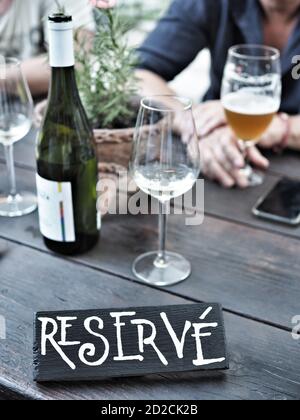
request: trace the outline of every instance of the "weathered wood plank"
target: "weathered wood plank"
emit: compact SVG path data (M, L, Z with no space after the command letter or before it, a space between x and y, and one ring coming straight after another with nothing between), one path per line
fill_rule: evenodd
M300 153L288 150L279 155L268 151L264 151L264 154L267 156L271 163L270 172L282 176L289 176L293 177L300 178L300 167L299 163L300 159ZM34 127L26 137L15 145L15 160L17 165L31 168L35 168L35 144L37 131ZM0 148L0 161L4 162L4 156L2 148Z
M252 213L252 209L260 198L270 192L281 178L281 176L269 174L267 174L263 185L258 187L244 190L234 189L228 190L223 188L215 183L208 181L205 184L205 210L208 215L231 221L239 224L243 224L260 230L263 230L298 239L300 239L300 226L294 227L261 219L256 217Z
M292 151L287 150L282 154L277 155L269 152L266 153L266 156L270 159L271 163L270 171L283 176L291 177L296 178L300 178L300 164L299 166L300 158L300 153Z
M299 312L300 290L299 274L300 270L300 242L294 239L277 235L224 221L206 217L204 225L196 227L185 227L183 216L172 216L169 221L168 248L176 252L181 252L192 262L193 274L189 280L170 289L173 292L198 301L218 301L227 309L291 329L291 318ZM115 216L105 218L103 222L102 237L97 247L89 253L78 258L77 261L108 272L134 280L130 265L138 255L149 250L155 250L157 245L157 221L155 216ZM39 233L37 217L37 213L20 219L0 219L0 236L46 251ZM26 171L18 171L18 178L25 184L34 185L34 174Z
M0 342L0 386L9 390L10 395L18 394L23 397L42 399L169 399L173 400L190 399L204 400L209 399L298 399L300 394L300 356L298 343L293 341L289 333L232 315L225 313L225 323L231 361L231 369L225 374L204 375L197 373L179 375L149 376L139 378L109 380L96 383L36 385L32 379L32 366L33 312L41 310L81 309L105 307L121 307L133 305L161 305L187 303L187 301L173 296L166 292L159 291L122 280L70 262L22 246L18 246L8 243L8 253L1 259L0 290L0 313L5 315L7 322L7 339Z
M291 236L296 238L300 238L300 227L291 227L259 219L253 216L251 210L261 196L265 194L272 189L281 176L285 176L300 177L300 155L294 152L285 152L285 155L277 155L273 154L269 155L272 164L269 172L266 176L265 182L262 186L241 191L237 189L227 190L212 182L206 180L205 187L205 212L209 215L248 225L257 228ZM25 139L16 144L15 149L15 159L18 166L35 169L35 154L34 149L36 133L34 129ZM0 148L0 161L3 153ZM4 172L4 168L0 166L0 171Z

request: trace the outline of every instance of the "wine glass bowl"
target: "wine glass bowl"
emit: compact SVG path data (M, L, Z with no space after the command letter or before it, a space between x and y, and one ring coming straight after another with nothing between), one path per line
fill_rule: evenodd
M246 157L248 148L256 144L268 128L280 107L282 90L281 77L280 52L276 49L271 47L256 45L238 45L229 50L227 61L224 72L222 87L221 98L228 124L232 129L239 141L240 148ZM250 186L260 185L263 180L260 174L254 172L247 162L243 170L248 179Z
M0 216L13 217L21 216L33 212L37 207L37 201L35 195L30 192L17 193L13 154L13 145L27 135L31 128L33 115L33 101L28 86L21 69L21 64L16 58L6 58L5 63L1 65L0 74L5 76L0 78L0 142L4 147L5 154L10 183L10 190L7 196L0 196Z
M160 213L159 225L160 237L160 246L158 252L150 252L138 258L133 265L134 274L143 281L159 286L168 286L185 280L191 273L190 263L181 255L165 251L166 232L165 234L166 220L171 200L184 194L192 188L198 178L200 170L200 162L198 142L192 111L192 104L189 99L172 96L155 96L142 99L138 116L133 150L130 169L133 178L140 189L159 201Z

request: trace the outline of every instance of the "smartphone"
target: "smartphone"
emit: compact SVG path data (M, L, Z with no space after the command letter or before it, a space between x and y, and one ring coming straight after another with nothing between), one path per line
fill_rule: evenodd
M258 217L277 222L295 226L300 224L300 181L284 178L277 183L270 193L260 199L253 209L253 214Z

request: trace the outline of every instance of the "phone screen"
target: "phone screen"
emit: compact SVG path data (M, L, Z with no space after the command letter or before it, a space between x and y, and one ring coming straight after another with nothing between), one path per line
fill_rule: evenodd
M282 179L274 188L257 208L258 212L265 213L270 215L277 216L284 219L291 220L295 220L300 214L300 181L297 181L289 179Z

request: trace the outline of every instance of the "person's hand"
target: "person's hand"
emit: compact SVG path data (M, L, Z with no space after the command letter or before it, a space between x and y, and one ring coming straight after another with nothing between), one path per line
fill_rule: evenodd
M218 181L222 185L227 188L231 188L236 185L241 188L245 188L249 185L247 178L241 169L245 166L245 160L239 146L237 141L229 127L222 127L207 136L199 142L202 172L207 178ZM254 146L247 149L247 159L254 165L263 169L267 169L269 165L268 159L264 158L257 148Z
M285 135L287 130L287 126L285 122L278 116L275 116L271 124L260 140L259 142L259 146L263 148L270 149L280 145Z
M34 125L38 128L41 126L46 110L48 102L47 100L43 100L43 101L38 103L35 107L34 112Z
M223 107L220 101L209 101L198 105L193 108L193 112L195 120L197 132L200 137L204 137L210 134L216 129L226 125L226 119Z

